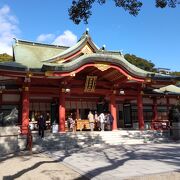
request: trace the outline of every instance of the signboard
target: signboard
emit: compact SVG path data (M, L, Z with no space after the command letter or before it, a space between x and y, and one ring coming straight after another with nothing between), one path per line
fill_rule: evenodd
M95 92L95 88L96 84L97 76L87 76L86 79L84 92Z

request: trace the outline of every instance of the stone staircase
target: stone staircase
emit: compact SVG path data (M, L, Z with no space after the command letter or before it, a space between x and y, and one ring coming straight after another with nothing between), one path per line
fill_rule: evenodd
M98 132L100 131L90 132L87 131L83 132L84 131L80 132L55 133L45 132L45 136L43 139L39 137L37 133L33 133L33 149L34 151L47 150L54 150L63 149L63 150L75 148L84 148L90 146L112 145L134 144L156 143L167 142L169 142L169 134L168 132L152 131L123 130L118 130L116 131L106 131Z
M60 150L60 149L64 150L78 148L83 148L92 146L96 147L104 145L112 145L135 144L154 143L169 142L170 140L168 131L155 131L149 130L151 131L125 130L118 130L116 131L96 131L92 132L88 131L78 131L74 133L73 132L59 133L53 133L46 131L45 133L45 137L42 139L39 137L37 132L32 132L33 138L33 151L50 150ZM19 135L19 131L18 127L2 127L0 133L0 155L16 152L20 150L25 150L27 142L27 136Z

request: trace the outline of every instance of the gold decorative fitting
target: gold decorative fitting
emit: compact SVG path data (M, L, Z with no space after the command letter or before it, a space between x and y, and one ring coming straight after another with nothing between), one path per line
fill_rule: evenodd
M24 87L25 92L26 91L29 91L29 87Z
M95 92L95 88L96 84L97 76L87 76L86 79L85 87L84 92Z
M92 54L93 52L89 46L87 45L86 45L82 48L81 52L84 54Z
M147 82L151 82L151 78L148 78L144 81Z
M116 94L116 90L113 90L113 94Z
M27 77L30 77L28 78L32 77L33 73L29 71L28 73L27 71Z
M127 77L128 80L132 80L132 77L130 76Z
M76 74L75 73L71 73L70 76L75 77Z
M53 72L49 71L46 71L45 74L45 76L53 76Z
M55 63L60 64L61 64L66 61L65 59L61 59L57 58L57 61L56 59Z
M95 67L99 69L100 71L104 71L110 68L110 65L106 64L95 64Z
M139 93L142 95L144 95L144 92L142 91Z

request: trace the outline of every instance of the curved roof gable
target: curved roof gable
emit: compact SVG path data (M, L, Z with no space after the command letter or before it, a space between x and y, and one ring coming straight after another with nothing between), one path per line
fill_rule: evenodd
M88 33L88 31L86 31L77 43L73 46L69 48L55 56L50 58L50 59L45 60L42 62L53 63L58 61L62 62L66 61L77 56L81 53L85 54L97 52L98 50L98 48L94 43Z
M106 54L97 54L93 53L95 54L86 54L77 58L70 62L62 64L52 63L44 63L42 70L47 71L58 71L61 73L66 72L70 72L74 71L79 68L87 64L91 64L101 63L110 64L119 67L123 69L129 74L133 76L138 77L144 78L148 76L149 74L153 74L155 73L148 72L141 69L131 64L121 56L118 56Z

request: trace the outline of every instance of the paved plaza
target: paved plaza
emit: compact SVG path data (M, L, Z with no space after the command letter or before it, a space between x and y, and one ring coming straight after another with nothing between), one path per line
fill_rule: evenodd
M0 171L1 179L9 180L12 179L36 179L38 176L38 179L100 179L104 180L115 179L130 179L134 180L149 179L164 179L162 180L171 179L180 179L180 143L169 143L167 144L155 144L133 145L106 146L108 145L96 147L87 147L83 149L60 150L56 150L37 152L30 155L22 153L17 155L10 155L6 157L1 157L0 162Z
M112 146L96 147L92 147L86 148L76 152L67 152L66 156L61 152L57 151L53 152L49 152L50 155L57 158L57 157L62 158L63 162L69 167L75 170L83 175L92 179L124 179L137 176L144 176L150 174L155 174L168 172L173 171L180 171L180 144L172 143L170 144L156 144L134 145Z

